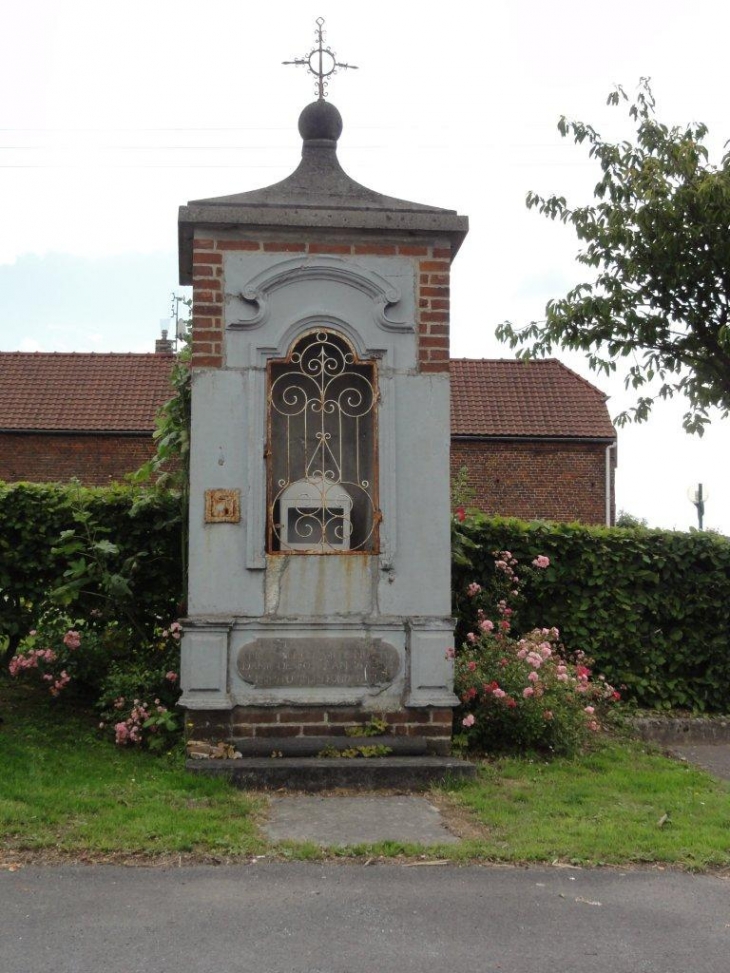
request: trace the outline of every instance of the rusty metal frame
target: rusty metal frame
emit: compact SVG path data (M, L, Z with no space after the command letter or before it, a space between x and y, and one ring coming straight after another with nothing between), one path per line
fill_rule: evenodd
M287 556L372 556L380 553L380 526L382 515L379 506L379 415L380 401L378 363L376 359L360 359L351 343L342 333L325 323L302 333L293 341L285 358L271 359L267 362L266 415L267 438L265 451L267 498L266 547L268 554ZM280 538L275 529L274 510L284 489L283 484L274 484L274 423L273 386L282 376L272 377L276 367L290 365L295 368L301 361L301 352L297 350L303 347L305 351L315 342L305 345L306 340L312 336L323 336L322 344L333 338L335 347L342 345L347 350L344 360L347 365L356 368L369 368L370 374L365 380L370 388L372 396L372 406L362 415L368 415L371 424L372 452L370 459L372 470L372 482L367 482L367 490L358 485L369 499L372 509L372 526L367 536L356 549L324 548L301 550L282 550L277 547ZM309 479L305 468L303 479ZM323 536L326 526L323 521ZM344 481L351 486L351 481ZM293 369L292 376L297 374Z

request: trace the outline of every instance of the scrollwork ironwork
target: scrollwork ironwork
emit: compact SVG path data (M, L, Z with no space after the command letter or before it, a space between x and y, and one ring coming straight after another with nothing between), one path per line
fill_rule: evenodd
M331 331L320 328L303 336L294 344L287 359L269 363L269 549L275 551L301 551L309 553L334 553L346 551L375 552L377 547L377 500L372 484L376 482L376 449L377 389L374 362L360 361L345 339Z

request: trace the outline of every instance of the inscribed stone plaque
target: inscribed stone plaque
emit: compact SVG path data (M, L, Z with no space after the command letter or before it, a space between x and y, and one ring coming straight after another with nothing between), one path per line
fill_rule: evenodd
M329 636L321 638L259 638L241 648L238 655L238 672L246 682L260 688L297 687L376 687L392 683L399 670L399 657L396 648L381 639L373 639Z

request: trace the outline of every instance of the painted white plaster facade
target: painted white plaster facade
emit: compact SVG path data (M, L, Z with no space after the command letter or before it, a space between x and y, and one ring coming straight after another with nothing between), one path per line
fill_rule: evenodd
M223 368L196 371L193 378L189 614L184 646L182 705L196 709L277 702L343 702L384 705L453 705L452 673L446 650L451 646L449 502L449 401L448 374L417 374L415 319L416 264L404 258L340 258L228 253L224 259L226 326ZM268 359L284 357L299 334L321 325L348 338L360 357L378 362L378 443L381 553L375 555L267 555L265 522L266 366ZM258 690L241 679L236 663L239 648L256 638L348 637L354 632L392 644L399 653L399 673L389 686L375 689L311 687ZM204 523L204 494L206 489L239 489L243 515L239 523Z
M449 370L424 370L419 363L419 260L391 246L392 255L326 252L326 238L424 244L454 253L466 232L466 219L447 211L384 198L350 180L336 162L333 106L317 103L305 110L303 161L297 172L275 188L202 202L181 209L181 279L192 280L194 239L221 241L216 272L221 287L220 348L214 367L193 367L190 509L189 603L183 643L181 704L191 710L224 710L236 707L338 705L380 711L456 705L451 661L449 483ZM319 328L345 339L359 360L375 363L378 394L376 456L379 542L375 553L291 553L267 550L267 364L285 358L299 337ZM266 252L266 247L233 249L241 238L290 239L293 231L319 240L316 253ZM240 518L231 522L206 522L206 490L233 491L240 499Z

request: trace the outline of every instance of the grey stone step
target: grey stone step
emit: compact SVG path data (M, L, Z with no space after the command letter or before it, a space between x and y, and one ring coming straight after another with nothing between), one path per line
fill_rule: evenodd
M326 748L335 748L339 751L361 747L385 746L389 748L392 756L424 756L429 754L428 743L425 737L413 736L412 737L387 735L350 737L343 734L334 736L243 738L233 739L233 745L244 757L270 757L275 753L280 757L316 757Z
M471 779L476 776L477 765L452 757L422 756L396 756L377 758L310 758L304 757L274 758L252 757L240 759L208 760L187 760L186 769L193 773L216 777L226 777L237 787L244 789L285 789L312 792L337 788L360 789L394 789L400 791L419 790L448 779Z

